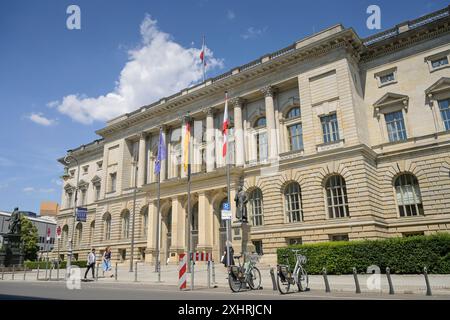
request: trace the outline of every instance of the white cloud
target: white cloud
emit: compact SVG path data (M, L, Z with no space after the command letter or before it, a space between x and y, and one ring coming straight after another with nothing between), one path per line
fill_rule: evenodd
M51 179L51 183L55 184L59 186L62 186L63 183L62 183L61 179Z
M56 107L61 103L57 100L53 101L51 101L46 104L48 106L46 107L52 108Z
M42 193L51 193L55 191L55 189L51 188L43 188L37 189L33 187L25 187L24 189L23 187L23 191L29 193L33 192Z
M113 91L97 97L87 97L81 94L72 94L64 97L57 108L60 112L69 116L76 121L86 124L90 124L94 121L104 121L131 111L174 93L197 82L202 79L202 69L199 57L201 49L193 48L185 48L173 40L171 36L158 29L157 22L147 14L140 26L142 42L137 48L128 51L129 59L123 68ZM207 69L223 68L223 60L214 58L212 51L207 50L208 62Z
M56 124L56 120L47 118L41 113L31 113L28 117L30 120L40 125L46 126L50 126L54 124Z
M235 14L232 10L228 10L227 13L227 19L231 20L235 19L236 15Z
M259 37L263 35L267 30L267 27L261 28L263 29L253 27L249 27L245 32L246 33L241 34L241 37L245 40Z

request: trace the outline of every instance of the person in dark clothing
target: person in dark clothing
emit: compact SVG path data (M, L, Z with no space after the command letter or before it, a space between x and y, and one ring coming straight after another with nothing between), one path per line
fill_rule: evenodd
M95 249L91 249L93 250L88 254L87 264L87 268L84 277L85 280L87 277L87 275L90 269L92 270L92 276L93 280L95 278L95 274L94 272L96 260Z
M230 259L230 265L235 265L234 260L234 250L230 243L229 242ZM222 257L222 261L221 262L225 265L223 266L228 267L227 250L227 248L225 248L224 253Z

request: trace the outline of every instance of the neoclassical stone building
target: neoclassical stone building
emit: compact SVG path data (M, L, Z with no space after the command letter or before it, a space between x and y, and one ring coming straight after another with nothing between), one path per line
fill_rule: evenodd
M71 178L64 182L58 224L64 229L60 249L64 256L72 231L74 191L78 187L78 204L88 208L87 222L74 224L74 254L82 260L92 246L102 251L107 245L112 247L114 259L129 260L132 226L134 185L138 185L135 215L135 258L151 262L155 259L157 218L156 202L157 186L154 168L159 130L162 126L169 157L162 163L161 186L161 260L176 261L178 253L185 251L188 238L186 176L182 169L184 116L188 114L193 118L192 231L196 250L212 252L216 260L223 253L226 234L220 215L221 204L226 200L226 172L222 155L222 124L225 90L229 92L230 100L232 165L231 174L231 198L241 184L248 194L252 242L267 262L274 262L276 249L290 244L340 240L373 239L431 233L450 230L450 7L402 24L365 39L360 38L353 29L337 25L299 41L287 47L132 112L111 120L97 132L101 139L69 151L80 163L80 182L76 183L77 165L70 163Z

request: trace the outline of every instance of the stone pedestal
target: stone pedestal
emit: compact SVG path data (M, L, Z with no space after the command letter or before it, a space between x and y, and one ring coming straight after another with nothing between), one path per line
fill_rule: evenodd
M12 234L2 234L3 240L3 245L0 251L0 265L7 267L12 265L21 266L23 265L24 257L21 241L20 235Z
M232 244L235 254L236 255L240 255L245 256L245 254L255 252L255 247L250 240L250 232L251 226L244 222L244 223L236 221L232 223Z

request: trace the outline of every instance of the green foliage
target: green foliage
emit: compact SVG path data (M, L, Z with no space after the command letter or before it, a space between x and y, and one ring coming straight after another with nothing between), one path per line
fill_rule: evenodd
M48 263L48 265L46 261L25 261L25 265L27 269L37 269L39 264L39 269L44 269L48 266L49 270L51 267L52 263L55 263L50 259ZM87 261L72 261L72 266L77 266L81 268L85 268L87 265ZM65 269L67 265L67 261L60 261L59 266L60 269ZM56 269L56 264L55 267Z
M379 266L383 274L388 266L393 274L416 274L423 273L423 268L427 267L429 273L444 274L450 274L450 233L440 233L429 236L417 236L402 238L392 238L380 240L349 241L318 243L299 245L293 245L286 248L277 249L278 263L285 264L287 259L281 256L288 254L289 263L293 269L295 262L295 257L290 249L299 249L301 254L307 257L306 269L309 274L321 274L324 266L329 274L351 274L354 266L360 274L366 272L368 266L374 265Z
M38 233L37 229L27 217L21 215L20 220L21 218L21 239L23 243L24 257L26 260L30 260L34 261L37 257L37 253L39 249L38 244Z

